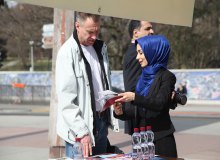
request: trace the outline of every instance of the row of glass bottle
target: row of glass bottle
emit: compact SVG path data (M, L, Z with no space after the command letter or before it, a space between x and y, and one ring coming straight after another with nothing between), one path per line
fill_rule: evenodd
M152 131L151 126L146 126L146 130L145 132L145 127L141 127L139 133L139 128L134 128L134 133L132 135L132 160L150 160L154 158L155 154L155 147L153 142L154 138L154 133Z

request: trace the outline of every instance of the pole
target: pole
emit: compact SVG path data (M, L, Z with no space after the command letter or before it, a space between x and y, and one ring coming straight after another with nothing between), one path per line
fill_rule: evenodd
M74 11L58 9L54 8L54 39L52 61L52 85L51 94L50 107L49 128L49 146L50 144L49 153L49 158L60 158L65 156L64 151L65 149L63 140L59 137L58 137L56 132L57 112L57 98L56 94L55 77L55 64L58 50L65 41L66 39L70 37L73 31L73 29Z
M30 71L33 72L34 70L34 60L33 49L34 41L30 40L32 41L29 41L30 49L31 63Z

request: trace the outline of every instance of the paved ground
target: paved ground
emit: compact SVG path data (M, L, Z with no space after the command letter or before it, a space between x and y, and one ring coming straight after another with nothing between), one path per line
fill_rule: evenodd
M40 105L24 105L4 104L0 104L0 159L9 160L22 160L26 159L37 160L43 160L48 159L49 149L48 139L49 117L49 107ZM192 105L182 106L173 111L171 111L172 119L179 118L178 126L175 128L184 128L184 125L191 122L191 118L195 118L198 122L200 118L211 118L213 122L202 125L198 125L187 128L181 130L177 130L175 134L179 156L187 160L220 160L220 104L212 105ZM124 134L122 129L120 133L109 132L109 137L112 144L120 147L125 152L130 152L130 136Z

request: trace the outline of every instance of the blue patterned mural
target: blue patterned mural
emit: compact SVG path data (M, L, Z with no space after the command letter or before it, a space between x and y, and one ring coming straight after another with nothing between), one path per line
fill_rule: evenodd
M176 90L178 86L180 84L186 83L187 92L187 96L189 100L220 100L220 70L171 70L176 76L177 78L176 86ZM123 84L123 79L122 72L112 72L112 82L113 86L120 87L118 88L124 89Z
M0 85L11 85L13 83L24 83L22 84L33 86L31 85L38 86L46 86L51 85L51 72L18 72L2 72L4 73L0 73Z
M187 96L189 100L220 100L220 70L171 70L176 76L177 78L176 89L178 85L182 83L186 83L187 91ZM13 82L14 83L22 83L26 85L27 86L48 86L44 88L47 90L46 92L46 96L50 97L51 81L51 72L32 72L34 73L28 72L1 72L0 75L0 86L4 86L6 85L11 86ZM113 86L122 90L124 90L123 79L122 71L112 71L111 77L112 81L112 86ZM31 91L30 89L25 91L25 95L28 95Z
M177 85L181 83L187 82L186 83L187 91L187 97L192 100L220 100L220 70L199 70L201 71L195 70L188 70L183 71L176 71L174 72L177 78Z

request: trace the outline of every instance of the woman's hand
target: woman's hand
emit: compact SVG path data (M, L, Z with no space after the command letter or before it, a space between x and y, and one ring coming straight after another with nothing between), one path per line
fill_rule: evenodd
M119 101L127 102L134 101L135 97L135 93L133 92L126 92L118 94L118 96L122 96L122 97L114 101L117 102L121 102Z
M122 115L123 114L122 105L121 103L117 102L116 104L115 102L113 106L115 114L118 115Z

